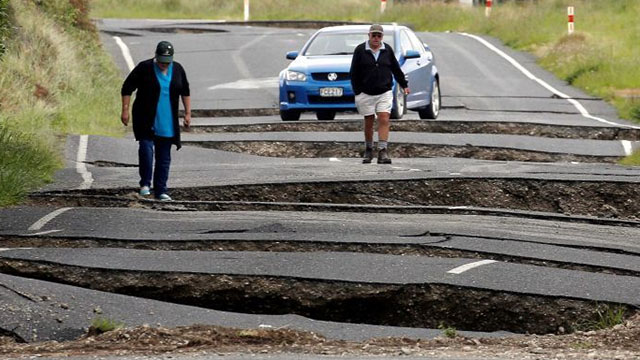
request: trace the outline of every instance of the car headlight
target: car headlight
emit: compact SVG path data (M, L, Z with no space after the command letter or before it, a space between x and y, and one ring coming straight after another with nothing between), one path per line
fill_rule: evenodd
M295 71L287 71L286 74L286 80L291 81L306 81L306 76L304 73Z

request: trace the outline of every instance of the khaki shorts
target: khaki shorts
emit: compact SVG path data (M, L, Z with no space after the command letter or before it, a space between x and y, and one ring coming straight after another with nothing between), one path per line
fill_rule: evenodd
M355 96L355 100L356 106L360 115L367 116L374 115L383 112L390 113L392 108L393 94L391 90L379 95L370 95L363 93L361 93Z

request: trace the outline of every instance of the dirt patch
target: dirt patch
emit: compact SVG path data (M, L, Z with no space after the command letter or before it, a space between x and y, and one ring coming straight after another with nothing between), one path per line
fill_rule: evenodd
M362 342L352 342L329 340L316 334L283 329L233 329L200 325L172 328L153 328L146 326L127 329L119 329L96 336L85 336L75 341L26 344L15 343L12 339L0 337L0 354L7 356L39 355L47 356L94 355L121 355L134 354L143 355L204 353L217 354L291 353L302 354L340 355L429 356L442 356L516 359L520 360L573 359L601 359L636 360L640 355L640 315L636 315L624 323L611 329L576 333L562 336L551 335L539 336L534 335L495 339L489 338L472 339L459 336L447 337L443 336L430 340L415 340L398 338L374 339Z
M594 127L553 125L517 122L491 122L449 121L401 120L396 120L391 123L391 131L440 133L467 134L502 134L521 135L552 138L586 139L605 140L640 140L640 130L616 127ZM197 133L244 132L318 132L341 131L362 131L362 121L342 121L283 123L276 123L241 125L231 125L197 126L197 119L191 130Z
M604 156L596 156L543 152L514 149L472 146L428 145L400 143L394 143L390 150L391 157L404 158L450 157L502 161L565 162L605 163L616 163L622 157ZM220 141L212 142L208 141L196 142L184 141L183 144L193 146L261 156L295 158L320 158L324 157L357 158L362 157L363 147L361 143L327 142L245 141Z

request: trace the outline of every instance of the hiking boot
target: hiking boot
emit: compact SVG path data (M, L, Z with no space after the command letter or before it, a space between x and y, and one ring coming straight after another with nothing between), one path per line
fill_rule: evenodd
M382 149L381 148L378 152L378 158L377 163L380 164L391 164L392 162L388 155L388 152L386 148Z
M366 148L364 153L362 163L364 164L368 164L372 162L373 156L373 149L371 148Z

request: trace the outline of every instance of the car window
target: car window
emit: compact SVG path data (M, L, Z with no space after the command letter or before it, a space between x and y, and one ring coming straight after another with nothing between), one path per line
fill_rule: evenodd
M406 31L402 31L400 35L400 42L403 53L404 51L414 49L412 44L408 36Z
M351 55L355 49L355 47L364 42L369 38L366 32L364 33L319 33L305 49L303 55L306 56L333 55ZM388 38L385 36L384 41L393 47L393 35Z
M426 51L424 47L423 42L418 38L416 34L412 32L408 32L409 39L410 39L413 45L413 48L418 51L423 55Z

